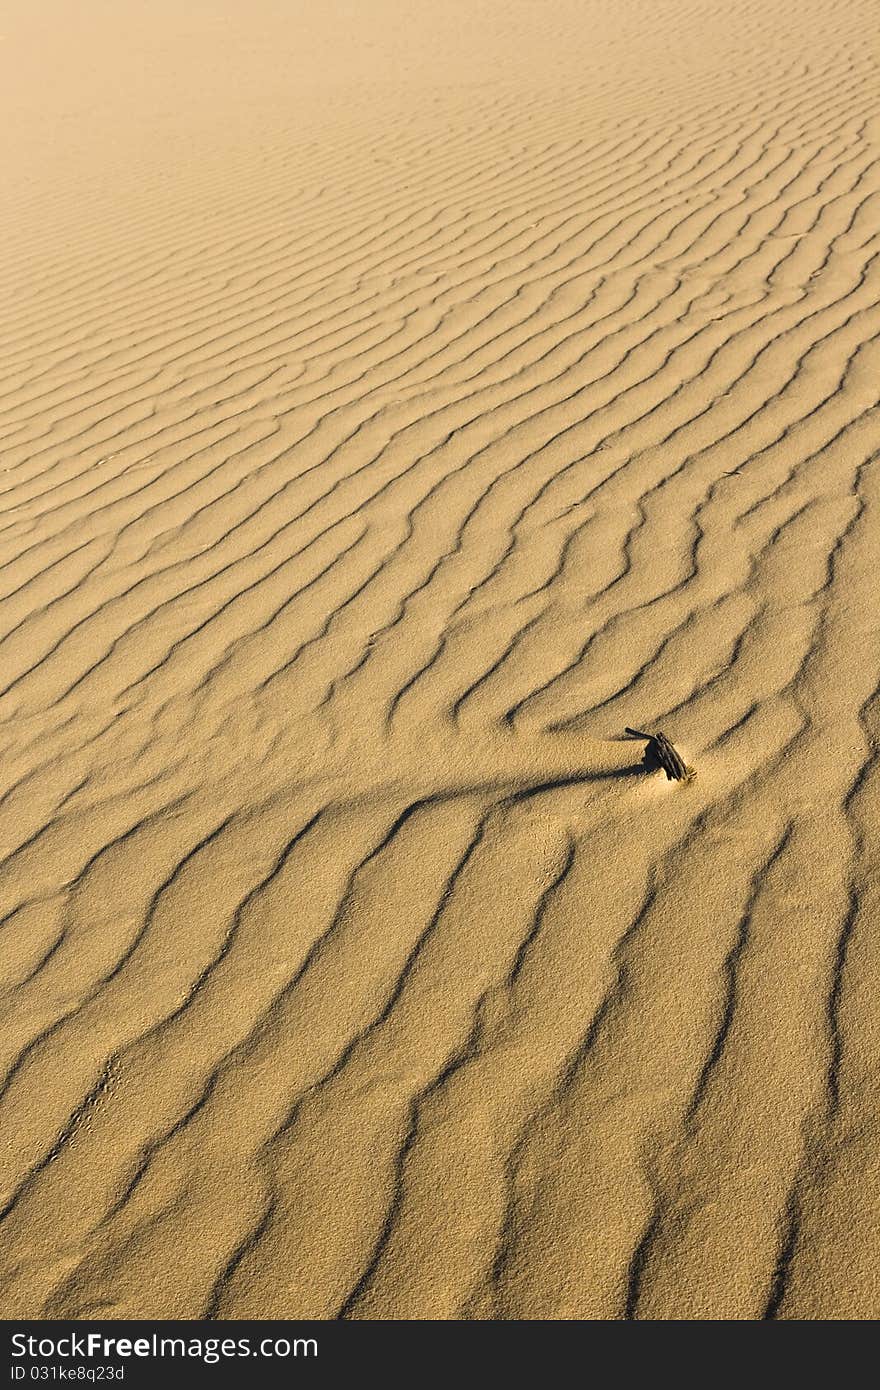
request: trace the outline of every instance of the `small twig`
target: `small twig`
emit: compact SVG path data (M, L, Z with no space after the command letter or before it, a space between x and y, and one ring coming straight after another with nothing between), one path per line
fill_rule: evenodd
M633 737L647 740L643 761L649 768L660 767L665 771L668 780L675 780L690 782L696 775L695 769L687 766L666 735L661 732L651 734L634 729L627 726L625 732Z

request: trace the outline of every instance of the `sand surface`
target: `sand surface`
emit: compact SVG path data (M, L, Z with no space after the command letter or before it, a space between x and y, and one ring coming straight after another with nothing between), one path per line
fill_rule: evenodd
M130 0L7 0L0 8L0 597L0 1046L0 1306L5 1315L380 1318L867 1318L880 1316L880 761L880 428L880 90L875 0ZM699 773L689 787L643 772L625 725L664 729Z

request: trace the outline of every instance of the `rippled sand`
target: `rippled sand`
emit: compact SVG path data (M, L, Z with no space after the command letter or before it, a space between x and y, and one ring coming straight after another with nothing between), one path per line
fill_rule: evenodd
M321 1318L868 1318L880 1316L879 1016L880 436L880 34L874 0L442 0L9 2L2 18L0 493L0 919L0 1301L6 1316L307 1316ZM687 787L643 770L625 725L665 730L699 774Z

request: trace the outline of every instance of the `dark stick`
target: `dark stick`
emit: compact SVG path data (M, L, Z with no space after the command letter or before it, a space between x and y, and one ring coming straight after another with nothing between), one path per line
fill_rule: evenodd
M658 766L664 770L668 780L690 781L696 776L695 770L687 766L666 735L661 732L650 734L626 726L625 732L631 736L647 740L643 761L649 766Z

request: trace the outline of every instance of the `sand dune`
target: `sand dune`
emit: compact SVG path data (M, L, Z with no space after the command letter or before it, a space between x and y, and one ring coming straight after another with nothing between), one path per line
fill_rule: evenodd
M0 894L0 1303L6 1316L422 1318L868 1318L880 1316L879 819L880 98L876 6L869 0L622 0L330 0L325 4L10 0L0 22L4 117L0 466ZM699 774L687 787L643 771L628 725L664 729Z

